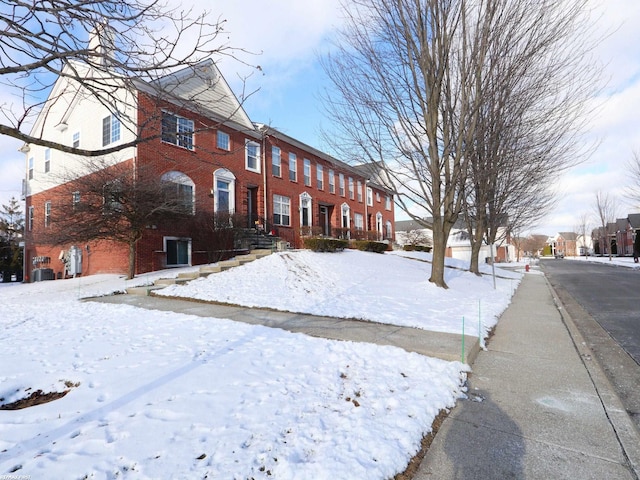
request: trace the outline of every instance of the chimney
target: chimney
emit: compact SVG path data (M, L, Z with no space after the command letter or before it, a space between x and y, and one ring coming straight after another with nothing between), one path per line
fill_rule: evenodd
M96 25L89 35L89 58L92 64L107 67L113 63L113 54L115 50L114 32L111 27L104 23L101 23Z

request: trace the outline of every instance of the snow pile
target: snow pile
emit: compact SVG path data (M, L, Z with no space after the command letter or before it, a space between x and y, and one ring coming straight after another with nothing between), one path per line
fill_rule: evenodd
M20 410L0 410L0 473L35 478L170 478L387 479L405 468L440 410L450 408L463 393L466 367L458 362L446 362L391 347L319 339L275 329L177 313L142 310L131 306L84 302L80 298L116 291L151 280L145 277L128 282L112 274L83 278L0 287L0 344L0 406L25 398L41 389L43 393L68 391L64 397ZM186 286L183 291L218 293L235 299L244 295L256 305L305 311L316 309L327 315L345 315L421 323L422 328L442 328L441 310L456 316L466 308L465 299L471 294L493 299L504 308L518 280L498 279L499 290L493 294L490 280L453 269L447 273L448 291L428 285L429 263L395 256L352 252L319 256L306 251L272 256Z
M485 274L481 278L462 269L469 266L450 259L445 279L450 288L445 290L429 283L431 255L425 253L407 252L383 255L350 250L331 254L302 251L277 253L249 264L181 285L173 285L157 292L158 295L192 298L255 307L265 307L286 311L344 318L354 318L395 325L415 327L439 332L462 333L462 318L466 319L465 334L477 336L480 315L485 335L508 305L512 294L521 277L520 273L499 270L496 290L487 267L483 266Z

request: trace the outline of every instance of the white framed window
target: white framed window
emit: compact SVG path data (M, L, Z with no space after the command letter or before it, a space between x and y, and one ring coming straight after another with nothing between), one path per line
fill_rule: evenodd
M46 148L44 154L44 170L45 174L50 172L51 164L51 152L50 148Z
M79 148L80 146L80 132L78 131L76 132L74 132L72 138L72 147L75 148Z
M227 151L231 150L230 149L230 135L225 132L218 130L216 136L216 144L217 148Z
M48 201L44 203L44 225L45 227L49 227L51 222L51 203L52 202Z
M290 226L290 198L275 194L274 193L273 198L274 224L279 225L286 226Z
M74 212L77 209L80 202L81 196L80 198L80 193L79 191L76 191L72 192L72 208Z
M380 193L378 192L376 192L376 202L378 202L378 204L381 200Z
M323 166L319 164L316 164L317 189L319 190L323 190L324 188L324 177Z
M32 232L34 220L34 207L32 206L30 206L28 210L28 230Z
M344 197L345 195L345 181L344 174L340 173L339 176L339 195Z
M387 220L386 222L384 238L387 239L391 239L393 238L393 234L392 225L391 221Z
M373 206L373 192L371 188L369 187L366 188L367 204L369 206Z
M184 210L184 213L195 214L195 183L188 176L181 172L175 171L171 171L162 175L161 179L166 197L168 202L174 202L180 206L180 211Z
M361 203L362 203L363 199L363 186L361 181L359 179L357 182L357 201Z
M360 230L360 231L364 230L364 219L363 215L359 213L355 213L354 216L354 226L356 230Z
M34 178L34 158L32 157L31 156L28 160L28 179L30 180Z
M391 210L391 197L388 195L386 195L385 198L385 209L387 210Z
M354 181L352 177L348 177L348 178L349 198L353 200L354 198Z
M311 185L311 162L310 160L305 158L303 161L303 167L304 183L307 187Z
M119 118L116 115L112 114L108 116L103 118L102 123L102 146L106 146L110 144L114 143L120 140L121 126Z
M296 154L290 152L289 155L289 163L288 161L289 169L289 180L295 182L297 181L297 159Z
M272 146L272 175L277 177L281 177L281 148L274 146Z
M328 173L328 177L329 193L335 193L335 174L334 172L331 168Z
M226 169L217 169L213 175L213 184L214 212L228 213L232 214L235 210L235 189L236 177L232 172Z
M256 142L249 140L245 140L245 167L247 170L259 173L260 171L260 144Z
M194 150L194 121L163 111L162 114L162 141L168 143L191 150Z

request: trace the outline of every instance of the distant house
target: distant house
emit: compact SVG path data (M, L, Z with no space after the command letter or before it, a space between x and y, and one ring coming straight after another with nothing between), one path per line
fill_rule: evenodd
M468 231L464 221L459 219L454 225L450 233L447 243L445 255L448 257L466 261L470 261L471 257L471 245ZM414 239L419 238L428 238L429 244L432 242L432 231L426 226L431 222L431 218L427 218L422 221L410 220L397 221L395 225L395 233L396 243L401 246L411 244ZM502 232L504 238L498 242L493 247L493 255L497 262L507 262L515 260L516 256L516 250L515 246L511 244L511 239L507 232ZM479 257L480 261L489 261L491 258L491 246L484 244L481 247Z
M574 232L561 232L556 235L554 240L555 246L554 255L577 256L578 252L577 243L578 235Z

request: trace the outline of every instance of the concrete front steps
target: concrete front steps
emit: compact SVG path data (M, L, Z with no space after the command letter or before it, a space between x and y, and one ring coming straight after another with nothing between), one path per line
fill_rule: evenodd
M178 284L184 284L192 280L212 274L221 272L250 262L268 255L273 251L269 249L256 249L247 254L237 256L230 259L201 267L196 271L179 273L178 277L159 279L155 281L153 285L126 288L127 294L136 295L149 295L152 291L163 288L169 285Z

